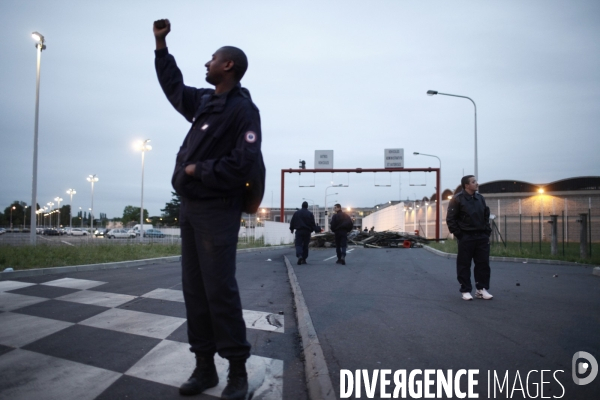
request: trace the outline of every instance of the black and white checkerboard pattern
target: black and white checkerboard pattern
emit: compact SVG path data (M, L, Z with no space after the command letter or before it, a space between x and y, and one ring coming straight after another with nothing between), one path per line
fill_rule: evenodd
M159 288L139 296L103 292L101 288L107 282L68 278L62 278L38 284L16 281L0 281L0 399L57 399L178 398L177 387L188 378L194 367L195 361L187 343L185 312L182 290ZM247 362L250 389L254 399L282 399L283 377L283 361L254 355ZM284 315L244 310L244 318L248 329L256 329L284 333ZM216 355L215 360L220 379L219 385L197 398L218 398L226 383L228 362Z

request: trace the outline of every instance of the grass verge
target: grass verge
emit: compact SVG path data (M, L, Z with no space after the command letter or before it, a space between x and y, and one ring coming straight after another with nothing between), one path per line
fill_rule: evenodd
M71 246L41 245L33 246L28 245L20 246L6 245L0 246L0 272L11 266L14 270L20 270L55 267L105 263L136 260L181 255L181 244L150 243L146 244L132 243L120 245L108 244ZM263 239L238 242L238 249L265 247Z
M558 255L554 256L550 254L551 250L550 243L542 242L540 252L540 243L528 243L508 242L506 247L502 244L492 244L490 250L491 256L535 259L545 259L556 260L589 264L600 265L600 244L596 243L592 244L592 257L584 259L580 258L578 243L565 244L563 256L563 251L562 242L558 247ZM430 242L428 246L444 252L457 254L457 242L454 240L447 240L439 243Z
M152 244L99 245L79 246L59 246L45 245L29 246L0 246L0 272L8 267L18 270L91 264L125 261L181 255L181 246L177 244Z

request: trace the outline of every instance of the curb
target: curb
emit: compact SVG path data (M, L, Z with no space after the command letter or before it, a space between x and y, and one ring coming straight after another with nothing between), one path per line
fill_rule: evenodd
M10 272L0 272L0 281L9 279L27 277L55 274L110 269L117 269L134 267L148 265L165 264L163 263L179 262L182 256L171 256L169 257L163 257L147 259L107 263L57 267L31 269L23 270L18 270ZM244 253L278 249L290 246L270 246L268 247L241 249L237 250L238 253Z
M600 268L592 264L584 264L575 262L571 262L558 260L536 259L521 258L509 257L504 257L490 256L490 261L500 261L505 262L526 263L538 264L561 265L568 265L579 266L594 267L593 274L600 276ZM446 253L426 245L422 247L430 252L434 253L434 254L448 258L456 258L458 254L450 253Z
M305 377L310 400L323 400L336 399L336 397L320 343L315 330L298 281L292 266L287 257L283 256L287 267L290 284L293 292L298 326L299 332L301 337L305 362Z

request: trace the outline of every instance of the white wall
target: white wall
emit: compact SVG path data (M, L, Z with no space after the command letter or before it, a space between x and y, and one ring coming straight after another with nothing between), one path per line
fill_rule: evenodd
M362 219L362 226L369 229L372 227L378 232L387 230L401 232L405 232L405 220L404 203L398 203L398 204L387 207L381 210L377 211Z
M289 244L294 242L294 234L291 233L289 229L289 223L285 223L270 221L264 221L264 229L263 233L264 237L264 243L267 244L272 245Z

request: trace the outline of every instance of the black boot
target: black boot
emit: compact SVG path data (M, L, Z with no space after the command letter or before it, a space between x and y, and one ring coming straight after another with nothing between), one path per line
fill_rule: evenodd
M302 265L303 261L304 260L300 257L299 258L298 256L297 265Z
M345 260L345 255L342 255L341 260L340 260L342 265L346 265Z
M214 387L218 384L219 380L213 357L203 356L196 355L196 367L190 378L180 386L179 391L181 395L196 395L201 393L207 389Z
M221 395L221 399L228 400L241 400L245 399L248 391L248 385L247 374L245 366L246 360L229 360L230 364L227 385Z

